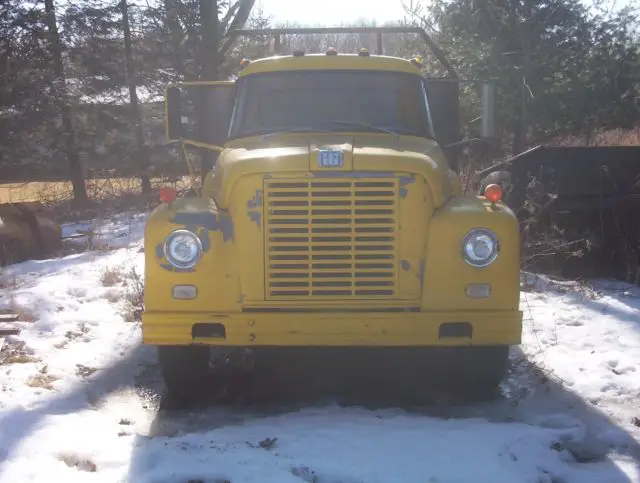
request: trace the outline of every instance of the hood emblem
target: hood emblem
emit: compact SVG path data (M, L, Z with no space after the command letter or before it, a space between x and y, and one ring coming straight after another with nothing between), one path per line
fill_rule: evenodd
M343 167L344 154L342 150L318 150L318 168L339 168Z

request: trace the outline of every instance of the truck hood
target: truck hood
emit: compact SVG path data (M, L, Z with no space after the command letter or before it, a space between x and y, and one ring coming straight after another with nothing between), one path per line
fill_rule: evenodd
M257 137L230 142L220 154L215 169L207 175L204 188L205 192L214 198L221 208L226 209L237 181L244 176L259 174L275 176L279 173L298 173L302 176L334 176L339 175L359 177L366 177L368 172L407 173L423 177L430 187L435 207L441 206L452 193L451 172L443 153L435 140L404 136L395 137L368 134L364 135L303 135L297 134L268 137ZM342 150L344 154L343 166L339 168L321 168L318 163L318 151L323 149Z

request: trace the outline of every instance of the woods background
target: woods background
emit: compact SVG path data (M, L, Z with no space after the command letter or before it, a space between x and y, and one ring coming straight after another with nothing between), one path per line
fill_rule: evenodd
M165 143L163 124L163 92L167 83L181 80L226 79L236 71L242 57L254 58L270 54L270 38L240 39L232 43L227 35L231 29L302 26L294 24L276 24L249 0L136 0L48 0L34 2L0 0L0 181L5 182L45 180L71 180L76 204L88 203L87 178L132 177L143 192L151 190L150 177L186 174L186 167L172 147ZM614 3L593 5L575 0L432 0L427 3L406 2L406 17L390 25L418 25L425 29L444 50L462 78L489 78L497 82L497 131L501 147L499 157L516 154L535 144L640 144L640 46L637 13L631 9L613 9ZM342 52L355 52L362 46L375 50L375 36L353 34L320 36L287 36L282 39L282 54L301 47L308 52L320 52L332 45ZM384 43L384 54L406 57L423 55L429 69L437 76L439 67L416 35L387 34ZM472 136L479 127L475 92L463 97L461 117L465 135ZM346 18L336 11L335 26L374 26ZM205 56L213 56L215 62L204 72L201 67ZM212 28L202 29L204 18Z

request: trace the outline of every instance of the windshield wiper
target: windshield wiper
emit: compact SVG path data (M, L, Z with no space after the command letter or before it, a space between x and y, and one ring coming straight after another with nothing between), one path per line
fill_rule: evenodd
M262 135L263 139L272 136L285 133L316 132L336 132L329 128L321 128L317 126L299 126L297 127L273 131ZM375 131L383 132L394 135L399 138L400 134L392 130L373 125L368 124L355 121L339 120L333 120L322 125L342 124L363 127Z
M273 131L262 135L263 139L267 137L281 134L286 133L314 132L332 132L330 129L314 127L315 126L298 126L298 127L279 130Z
M332 120L331 123L344 124L357 126L364 127L369 129L387 133L392 134L399 138L400 134L396 132L388 129L373 125L365 123L355 121L339 120Z

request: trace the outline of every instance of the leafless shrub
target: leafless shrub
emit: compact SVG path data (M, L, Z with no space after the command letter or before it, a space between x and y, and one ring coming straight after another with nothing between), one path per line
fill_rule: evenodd
M121 300L122 296L120 290L116 289L110 289L105 293L105 297L110 303L115 304L119 302Z
M131 267L125 280L126 288L125 302L126 304L122 315L125 320L131 322L139 322L144 308L144 283L143 279L134 267Z
M106 287L114 286L123 282L123 278L122 267L118 266L114 267L106 267L102 272L100 278L101 284Z
M13 341L7 340L0 351L0 365L20 364L40 362L40 359L28 353L25 347L26 343L23 341Z
M640 125L630 129L610 129L604 128L578 135L570 135L555 138L548 143L549 145L562 146L605 146L620 145L635 146L640 145Z
M521 265L524 270L539 271L562 276L579 277L588 277L600 274L604 270L612 276L625 279L628 283L638 284L640 280L640 225L637 221L637 205L620 203L613 205L600 204L578 209L571 206L556 205L556 193L544 192L537 181L533 179L527 188L525 206L518 212L521 228Z
M0 290L15 290L19 288L21 284L20 280L16 275L12 275L4 274L0 273Z
M139 178L131 177L119 177L105 171L100 178L87 179L86 183L90 204L82 209L78 209L73 203L71 185L65 182L49 183L29 183L29 185L41 185L40 189L36 190L36 196L54 208L57 218L64 221L78 221L83 219L94 218L103 219L128 210L143 211L150 211L158 202L157 190L163 186L172 186L179 192L185 192L189 190L192 183L189 176L166 176L151 178L152 192L147 194L141 194Z

